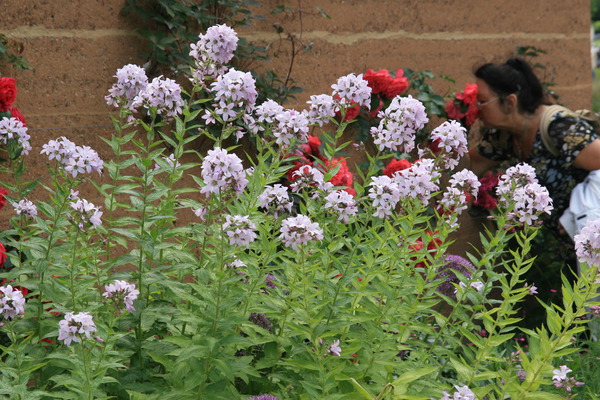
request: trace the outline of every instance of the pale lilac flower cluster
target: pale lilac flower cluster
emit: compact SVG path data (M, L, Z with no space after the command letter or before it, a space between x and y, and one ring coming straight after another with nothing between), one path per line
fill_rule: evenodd
M266 394L260 394L262 395L253 396L248 398L247 400L281 400L277 397L272 395Z
M330 346L328 350L328 353L334 356L338 356L337 357L341 356L342 348L341 350L340 344L340 340L334 340L332 344Z
M99 207L98 207L84 199L78 199L75 201L70 203L71 208L75 211L78 211L76 216L70 214L70 216L73 221L78 227L79 229L83 229L86 225L90 225L94 228L102 224L101 217L103 212L99 211Z
M312 240L323 240L323 232L318 223L316 222L311 222L307 216L300 214L295 217L290 217L282 221L280 238L286 246L290 247L294 250L297 250L299 245L306 244Z
M202 206L191 210L202 222L206 221L206 218L207 208Z
M261 207L272 213L277 219L279 212L290 212L293 204L289 197L288 188L280 184L275 184L274 186L266 185L264 191L259 195L258 199Z
M391 215L398 202L400 199L400 193L398 185L395 179L393 179L385 175L376 177L372 177L368 196L373 200L372 205L376 210L373 216L384 218Z
M137 95L132 102L131 106L134 111L140 107L151 108L156 108L158 114L166 118L172 118L181 113L184 105L184 101L181 95L181 89L180 85L170 78L164 78L161 76L155 78L142 90Z
M334 100L332 96L323 94L319 95L311 95L310 100L306 103L310 106L306 113L308 120L311 125L317 125L320 127L329 122L331 118L335 117L336 113L339 108Z
M225 149L217 148L208 151L207 155L202 162L202 170L201 174L205 184L201 189L201 193L213 193L217 194L228 191L232 191L238 195L243 192L248 182L245 171L240 158L234 154L229 154Z
M464 156L468 151L468 142L465 128L459 123L459 122L452 120L443 123L431 132L431 138L434 143L436 143L440 151L440 159L443 164L443 169L452 170L458 165L460 158Z
M471 282L470 282L469 286L473 288L479 293L483 293L484 288L485 286L483 282L476 280ZM467 287L466 283L462 282L459 282L459 287L463 290L467 288ZM455 295L458 291L459 290L455 290Z
M446 221L452 226L457 226L456 220L458 215L468 208L468 203L467 194L474 198L477 197L478 192L481 185L476 175L471 171L467 169L463 169L463 170L453 175L450 179L447 188L440 201L440 205L446 214Z
M223 24L213 26L207 29L206 34L200 34L199 39L196 43L190 45L191 50L189 54L195 61L195 69L193 72L193 82L200 85L208 78L213 79L227 71L227 67L221 65L229 62L232 58L237 47L238 38L235 30Z
M226 215L222 228L224 232L229 238L230 245L243 246L247 246L256 239L257 236L255 232L256 227L249 217L250 216L233 215L235 216Z
M370 132L374 139L374 143L382 151L387 148L392 151L401 151L407 153L413 150L415 145L415 134L424 127L429 120L428 119L424 105L418 100L409 95L408 97L402 97L398 96L394 98L386 110L379 111L378 116L381 119L377 127L372 127Z
M451 395L445 391L443 393L443 397L439 400L479 400L476 396L466 385L461 387L457 385L455 385L456 390L451 397Z
M287 109L276 116L277 123L272 128L272 133L275 138L277 144L283 147L289 147L294 139L299 142L306 142L308 138L309 128L309 120L305 114L292 109Z
M315 198L319 196L319 191L328 192L334 185L325 181L323 173L316 168L308 165L303 165L298 170L293 173L294 180L290 185L292 192L296 193L302 191L306 191L311 194L311 198Z
M37 214L37 209L32 201L26 199L22 199L17 203L12 203L13 208L14 208L17 215L23 215L30 218L34 218Z
M21 291L17 289L12 289L14 288L10 285L0 287L0 313L4 318L5 320L9 319L13 319L20 314L24 314L25 299Z
M567 374L573 371L565 365L561 365L558 369L553 370L553 378L552 376L553 384L558 388L564 388L567 392L571 392L572 388L575 386L581 386L585 384L583 382L579 382L573 377L568 377Z
M86 312L82 312L75 314L70 312L65 314L64 319L59 322L59 331L58 340L63 342L65 345L69 345L73 342L81 342L82 337L90 338L91 332L96 332L96 327L90 314Z
M330 210L336 215L338 220L345 224L349 222L350 217L357 215L358 210L356 202L353 196L343 190L334 190L325 197L326 203L324 208Z
M272 124L277 122L277 116L284 112L284 108L279 104L273 100L268 99L261 104L255 107L253 111L257 122L261 124ZM262 131L264 129L261 125L257 129Z
M43 145L40 154L47 154L49 161L54 159L63 165L66 173L71 174L74 179L78 174L89 173L96 171L101 174L103 167L103 162L96 151L87 146L78 146L64 137L61 137L56 140L50 140L48 143Z
M367 81L363 79L363 75L348 74L348 75L338 78L337 82L331 86L334 90L332 96L337 99L339 98L339 106L342 108L347 108L351 106L355 103L370 109L371 94L372 90Z
M108 104L117 107L124 106L131 111L135 109L132 107L133 101L139 93L145 89L148 84L148 79L144 69L134 64L129 64L117 70L115 77L117 78L117 82L109 90L109 94L105 98Z
M508 218L520 223L532 224L542 212L549 214L553 208L552 201L546 188L538 184L534 169L527 164L521 163L516 166L510 167L499 179L496 191L499 197L499 203L508 209L513 205L513 209L507 215Z
M30 136L27 132L28 128L19 120L13 117L9 118L5 117L0 120L0 144L7 144L9 140L13 140L16 139L22 149L22 154L27 155L32 148L30 144Z
M121 280L115 280L113 284L105 285L105 291L102 295L107 298L113 299L120 310L124 304L126 310L134 313L135 309L133 303L137 298L140 293L136 288L135 284L131 284L125 281Z
M590 266L600 266L600 219L588 221L578 234L574 236L575 248L579 263L585 263Z
M421 201L423 205L427 205L433 193L439 190L438 182L441 175L439 171L437 170L433 159L423 159L417 161L409 168L399 171L394 174L394 180L397 182L400 198L404 199L413 198Z
M216 109L222 109L220 113L225 114L225 108L233 106L243 108L248 112L253 109L258 95L255 81L250 72L243 72L232 69L225 74L218 76L217 80L211 84L211 89L214 94L214 98L218 105L214 105Z

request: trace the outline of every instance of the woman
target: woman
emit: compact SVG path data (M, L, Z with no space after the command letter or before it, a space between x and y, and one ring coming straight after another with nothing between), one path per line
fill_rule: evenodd
M556 233L559 226L558 219L569 205L570 194L575 185L583 180L591 170L600 169L600 140L598 135L586 121L575 117L563 116L557 113L553 116L548 129L548 135L559 152L556 156L544 145L540 133L540 123L544 112L547 108L544 89L528 63L520 58L512 58L501 64L484 64L475 71L476 83L478 87L477 104L479 111L479 117L483 125L481 142L469 152L472 170L479 175L491 169L513 165L523 162L535 168L539 183L547 188L553 201L554 209L551 216L545 222Z

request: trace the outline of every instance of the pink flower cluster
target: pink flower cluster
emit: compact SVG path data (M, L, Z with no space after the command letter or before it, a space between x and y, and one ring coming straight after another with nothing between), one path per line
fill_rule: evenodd
M564 388L567 392L571 392L573 387L585 385L583 382L579 382L573 377L568 377L567 374L573 371L565 365L561 365L558 369L553 370L553 378L552 376L553 384L558 388Z
M468 144L466 130L461 124L456 121L446 121L431 132L431 138L439 150L438 156L442 161L444 169L452 170L458 165L459 161L468 151Z
M444 391L443 396L440 400L478 400L475 394L471 391L469 387L465 385L461 387L455 384L456 391L452 396L448 393Z
M409 95L408 97L395 97L386 109L378 113L378 117L381 118L378 127L372 127L370 132L374 139L374 144L377 145L380 151L386 149L408 153L414 149L415 143L415 134L422 129L429 120L426 114L425 108L421 102Z
M117 78L117 82L109 90L109 94L105 98L108 104L117 107L124 106L128 109L133 110L132 104L137 95L147 87L148 83L148 79L144 69L134 64L128 64L117 70L115 77Z
M91 333L97 330L92 317L88 312L81 312L76 314L69 312L65 314L64 319L59 322L59 331L58 340L63 342L65 345L69 345L73 342L81 342L83 336L90 338Z
M500 177L496 191L499 197L499 202L509 211L507 217L515 222L530 224L537 220L540 214L545 213L549 214L553 208L552 201L546 188L538 184L534 169L527 164L524 163L508 168L506 173Z
M18 314L24 314L25 299L21 290L15 289L10 285L0 287L0 313L4 318L6 320L10 319L14 319Z
M88 225L95 227L102 225L101 217L103 212L99 211L99 207L98 207L84 199L78 199L70 204L72 209L77 212L77 216L71 215L70 216L75 224L81 229Z
M23 199L16 203L12 203L13 208L14 208L17 215L23 215L30 218L34 218L37 214L37 209L34 203L27 199Z
M105 286L105 291L102 295L107 298L113 299L120 310L125 305L125 309L133 313L135 310L133 303L137 298L140 292L136 288L136 286L125 281L119 280L115 280L114 283Z
M588 264L590 266L600 266L600 219L588 221L578 234L574 236L575 248L579 262Z
M290 217L282 221L280 238L287 247L290 247L294 250L298 250L299 245L307 244L309 241L316 240L323 240L323 232L318 223L317 222L313 222L305 215L300 214L295 217Z
M65 172L69 174L74 178L81 174L95 172L101 173L103 169L103 162L100 158L97 152L88 146L78 146L64 137L61 137L56 140L51 140L42 146L41 154L47 154L49 161L54 159L63 165Z
M256 239L257 236L255 232L256 227L248 216L234 215L236 216L226 215L222 228L224 232L229 238L230 245L247 246Z
M202 169L201 174L205 184L201 189L201 193L213 193L217 194L229 191L233 191L237 195L241 194L244 190L248 182L241 160L237 155L228 153L226 149L217 148L209 150L207 155L202 162Z
M227 68L223 64L227 63L232 59L237 46L238 40L237 33L231 28L223 24L213 26L207 29L206 34L199 34L199 39L195 44L191 44L189 54L195 61L195 67L192 81L196 84L201 85L206 79L213 79L226 72Z
M30 143L30 136L27 132L27 127L22 121L14 117L9 118L5 117L0 120L0 144L6 144L12 140L16 140L22 149L22 154L28 155L30 150L32 149Z
M336 216L338 220L345 224L348 224L350 217L354 216L358 213L358 208L354 197L350 194L343 190L334 190L325 197L326 203L324 207L325 209L329 210Z
M443 195L443 197L440 201L440 205L447 217L447 222L452 226L457 226L457 216L468 208L469 199L477 196L479 188L481 184L475 174L471 170L465 169L451 176L446 190Z
M280 184L275 184L274 186L266 185L264 190L258 198L261 207L272 213L277 218L279 213L284 212L290 212L293 204L289 197L288 190L286 187Z

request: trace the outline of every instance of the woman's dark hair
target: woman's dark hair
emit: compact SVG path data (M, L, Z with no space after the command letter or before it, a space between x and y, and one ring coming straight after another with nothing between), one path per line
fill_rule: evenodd
M492 90L498 94L501 102L504 101L505 97L513 93L517 95L519 111L524 112L533 113L545 100L545 92L541 83L533 71L528 62L521 58L512 58L501 64L485 64L476 69L474 75L485 82Z

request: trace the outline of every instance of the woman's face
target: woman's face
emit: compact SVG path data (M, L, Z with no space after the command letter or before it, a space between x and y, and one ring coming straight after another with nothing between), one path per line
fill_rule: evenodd
M476 82L478 89L477 100L476 104L479 110L479 117L485 128L494 128L500 126L505 117L505 113L503 112L498 94L493 91L487 84L486 82L477 78Z

